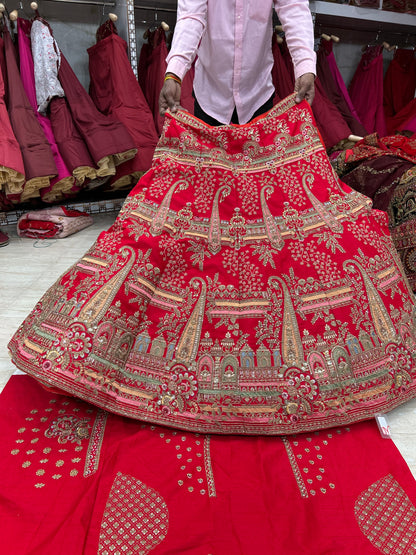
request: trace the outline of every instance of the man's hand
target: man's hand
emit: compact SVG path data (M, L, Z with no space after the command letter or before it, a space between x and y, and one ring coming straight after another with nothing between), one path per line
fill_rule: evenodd
M304 99L310 104L312 104L315 94L315 85L314 87L315 75L312 73L305 73L296 80L294 90L297 94L295 99L296 103L300 103Z
M173 113L182 108L180 105L181 90L181 86L176 80L172 79L166 79L161 90L159 98L159 112L161 116L164 116L168 108L172 113ZM170 75L168 72L167 76Z

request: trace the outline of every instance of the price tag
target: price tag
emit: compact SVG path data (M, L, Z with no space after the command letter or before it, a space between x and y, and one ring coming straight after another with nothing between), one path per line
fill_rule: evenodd
M388 439L392 439L391 436L390 426L389 425L387 419L385 415L380 415L380 414L375 416L378 427L382 438Z

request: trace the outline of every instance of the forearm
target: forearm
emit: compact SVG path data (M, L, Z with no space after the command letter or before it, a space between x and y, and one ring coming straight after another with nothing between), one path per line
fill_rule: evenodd
M291 55L294 66L295 79L306 73L314 73L316 76L316 55L314 51L314 34L312 18L309 8L309 2L306 0L298 0L293 2L289 0L275 0L274 4L279 20L283 27L287 44Z
M167 72L176 74L181 80L191 66L195 58L200 41L206 26L207 16L207 0L178 0L177 20L174 35L170 52L167 58Z

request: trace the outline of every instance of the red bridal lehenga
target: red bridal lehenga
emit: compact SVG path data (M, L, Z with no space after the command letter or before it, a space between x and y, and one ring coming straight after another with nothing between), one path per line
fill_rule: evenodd
M246 125L211 127L185 112L167 116L151 167L131 192L113 226L101 234L90 250L47 291L9 343L14 363L50 389L58 389L117 414L195 432L238 434L287 434L307 432L363 420L395 407L416 395L416 348L414 300L387 229L386 215L371 208L371 200L342 183L331 168L307 102L296 105L293 94L262 117Z

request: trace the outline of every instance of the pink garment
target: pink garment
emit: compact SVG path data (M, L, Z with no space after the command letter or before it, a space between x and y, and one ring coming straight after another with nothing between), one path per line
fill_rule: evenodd
M178 15L171 50L167 58L168 66L167 71L175 74L182 78L191 65L197 52L198 56L195 66L194 88L196 97L202 109L208 114L222 123L229 123L235 106L240 123L247 123L254 112L272 96L274 91L271 75L273 65L272 44L272 12L273 6L283 26L286 38L293 60L296 78L307 72L316 73L315 66L314 40L312 19L307 0L263 0L259 2L247 2L243 0L178 0Z
M335 59L332 49L332 41L328 41L328 42L325 46L327 50L331 49L327 54L327 60L330 70L335 82L344 98L354 117L359 123L362 123L356 110L352 102L346 86Z
M356 108L361 122L369 134L377 132L380 137L384 137L387 133L383 105L383 66L382 45L368 46L363 54L349 87L349 91L351 99Z
M57 183L72 176L72 185L75 180L67 168L57 146L49 118L43 115L38 111L37 106L36 92L34 74L34 67L30 44L30 40L28 36L30 32L31 22L22 18L18 18L18 38L21 80L26 93L38 121L50 145L55 163L59 174L50 181L50 187L45 188L40 191L42 198L51 191Z

